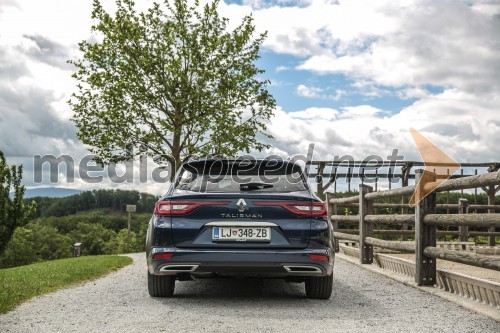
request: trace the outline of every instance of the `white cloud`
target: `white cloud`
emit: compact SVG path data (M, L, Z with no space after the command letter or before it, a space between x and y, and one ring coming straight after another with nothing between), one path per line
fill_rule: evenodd
M334 94L327 93L328 89L318 87L308 86L301 84L296 87L296 92L299 96L309 98L314 98L332 100L338 101L342 96L346 94L345 90L337 89L335 90Z
M384 112L384 111L369 105L359 105L361 106L351 107L344 107L343 110L342 114L342 118L351 118L355 119L364 118L370 118L375 117L381 114L385 114L388 112Z
M242 5L249 6L253 9L259 9L266 8L283 6L296 7L303 7L309 5L313 0L243 0Z
M379 85L397 87L407 86L416 87L428 84L436 86L455 87L468 91L495 91L500 87L500 78L497 74L500 70L500 36L498 32L500 28L500 16L490 14L496 11L479 11L463 2L433 1L416 1L406 7L400 5L396 7L390 3L382 4L378 7L368 7L364 11L374 16L366 21L375 28L376 16L383 14L394 23L382 32L365 26L364 33L345 35L329 27L332 38L342 44L355 45L346 51L333 47L323 48L321 52L316 52L306 59L298 68L319 73L343 73L354 79L369 80ZM500 8L500 3L489 3L488 8ZM362 47L354 47L358 40Z
M253 14L257 26L260 31L268 31L268 38L264 45L274 51L301 56L317 54L324 51L322 45L332 43L345 51L362 46L366 38L372 36L378 36L395 29L398 19L386 12L394 7L393 2L389 0L381 1L369 1L355 0L341 1L317 0L310 2L307 6L267 7L254 7ZM232 5L224 8L224 12L231 17L236 14L249 13L253 8L249 7Z
M348 89L368 97L396 96L402 99L417 99L415 103L393 114L367 106L347 107L329 112L308 109L292 113L278 112L277 121L272 122L271 131L286 144L280 150L293 151L296 146L304 147L306 142L317 139L325 149L321 154L328 155L333 149L346 149L360 154L386 151L397 146L415 159L419 158L408 132L409 127L415 127L460 161L498 160L500 149L497 145L500 122L500 12L500 2L493 0L460 1L432 0L382 1L345 0L336 2L314 1L305 8L261 8L253 11L257 26L270 34L265 46L273 51L294 55L303 59L297 69L321 75L342 74L354 82ZM303 84L296 87L296 93L304 97L321 98L327 88L323 86L308 86ZM346 142L336 146L334 139L329 146L327 133L333 133ZM292 139L290 145L285 141L289 135Z
M491 16L495 15L500 14L500 6L497 0L477 0L472 6L473 9L477 11Z
M290 67L279 65L281 66L277 66L275 69L276 72L280 72L292 69Z
M500 36L500 1L492 1L398 0L349 0L333 1L311 1L306 7L293 6L285 7L256 5L252 6L223 6L225 13L232 17L252 12L258 31L268 31L268 38L263 45L271 50L304 58L303 62L296 68L322 74L345 74L352 80L370 81L377 85L401 88L417 88L427 85L458 88L470 92L500 90Z
M274 148L290 154L306 153L308 144L315 143L316 158L332 159L336 155L349 154L360 160L371 154L378 154L385 158L395 148L409 160L421 160L409 133L409 128L414 127L450 155L460 162L495 161L500 155L500 147L497 143L500 130L500 112L489 112L498 104L496 95L483 96L484 100L478 101L474 95L461 92L457 89L450 89L438 94L425 96L400 112L393 115L369 105L363 105L355 107L345 107L338 110L326 108L308 108L302 111L288 113L278 108L275 118L270 121L269 131L277 139L273 144Z
M318 108L312 107L305 110L293 112L288 113L289 116L295 119L302 119L306 121L310 120L319 121L334 121L340 117L341 112L337 110L329 108Z
M396 93L399 98L404 99L411 99L416 98L420 99L421 98L427 97L431 94L430 93L429 91L423 88L419 87L413 87L415 88L410 88L401 90Z
M320 93L324 90L321 88L313 87L309 87L302 84L301 84L297 87L296 91L299 96L311 98L318 98L320 97Z
M244 15L252 12L258 31L269 31L264 47L272 51L297 56L301 63L297 68L313 75L342 74L355 83L340 90L327 86L292 85L287 82L272 82L281 87L289 86L290 91L311 99L311 106L301 111L288 113L279 107L269 125L269 132L276 138L267 152L283 155L306 154L309 142L316 143L316 157L329 159L336 155L351 154L361 159L370 154L388 155L396 147L409 159L420 159L407 129L414 127L460 162L498 160L500 147L497 143L500 126L500 7L499 1L393 0L290 1L280 0L271 2L252 0L241 6L221 3L221 12L230 18L231 26L238 24ZM37 153L68 154L79 156L85 153L85 147L76 139L74 126L69 120L71 112L66 102L76 83L70 78L71 71L64 61L79 54L77 43L90 37L91 1L34 1L0 2L0 146L14 162L18 159L29 165L29 156ZM394 94L403 99L417 99L412 105L392 114L382 108L354 103L335 109L313 107L314 98L337 100L350 93L349 88L366 96L377 97ZM280 65L274 70L291 72L296 69ZM137 1L140 8L148 7L151 1ZM105 8L113 8L115 1L107 0ZM150 190L158 192L154 185Z

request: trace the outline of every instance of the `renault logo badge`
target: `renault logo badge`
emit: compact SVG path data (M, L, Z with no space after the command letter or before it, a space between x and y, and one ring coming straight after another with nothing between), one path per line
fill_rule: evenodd
M236 204L236 205L239 209L240 212L244 212L244 211L249 208L248 207L244 199L240 198Z

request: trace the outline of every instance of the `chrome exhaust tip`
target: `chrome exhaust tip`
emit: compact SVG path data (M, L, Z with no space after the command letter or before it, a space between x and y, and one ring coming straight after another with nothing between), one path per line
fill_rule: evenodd
M295 275L319 275L323 274L323 271L319 268L315 266L310 266L304 265L296 266L286 265L288 266L283 266L286 271Z
M166 273L176 274L177 273L190 273L196 270L199 266L200 265L180 264L173 264L169 265L164 265L159 268L159 272Z

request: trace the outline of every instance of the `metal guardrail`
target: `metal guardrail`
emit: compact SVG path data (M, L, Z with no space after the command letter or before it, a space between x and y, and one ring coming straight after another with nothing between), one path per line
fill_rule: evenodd
M487 305L500 309L500 283L470 276L443 269L437 269L437 277L435 286L440 289L481 303ZM415 262L407 259L395 257L389 254L379 253L374 253L374 263L379 267L414 279L416 275L416 267ZM360 249L342 245L342 251L347 255L355 257L359 255Z
M409 260L390 256L381 254L375 254L375 261L376 265L382 268L404 275L414 278L416 274L415 263Z
M481 279L468 276L462 274L440 269L439 268L437 278L437 286L443 290L489 305L494 306L500 309L500 283L497 283Z
M484 304L500 308L500 283L494 282L457 273L442 269L437 269L437 275L436 286L441 289ZM395 257L388 255L376 253L375 260L377 266L397 273L411 277L416 277L416 267L415 263L409 260Z
M500 214L467 214L468 209L465 203L461 201L459 205L460 214L435 214L436 208L436 192L484 187L488 186L493 187L493 193L499 189L494 187L500 184L500 170L491 173L448 180L440 184L434 191L429 191L437 186L435 174L422 170L416 170L416 176L417 186L411 186L383 191L373 192L371 187L363 184L359 185L359 194L353 197L334 199L327 195L328 209L328 217L333 223L335 237L359 242L359 259L362 264L373 264L373 246L406 252L416 252L416 269L415 280L418 285L434 285L436 281L436 258L453 261L461 263L500 271L500 258L483 255L437 248L436 245L437 225L460 226L459 233L462 239L467 233L468 226L489 227L500 227ZM414 215L373 215L374 200L409 195L415 192L429 194L416 204ZM384 241L373 237L374 231L373 224L415 224L415 242L411 244L407 242ZM334 215L335 205L352 204L358 202L359 212L358 216L342 216ZM338 222L359 223L359 236L345 233L338 233Z

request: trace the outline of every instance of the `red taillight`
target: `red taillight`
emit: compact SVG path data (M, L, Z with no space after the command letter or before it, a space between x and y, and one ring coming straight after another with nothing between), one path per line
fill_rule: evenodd
M291 212L297 215L304 216L313 216L317 217L322 216L326 216L326 208L324 203L318 202L309 203L307 202L277 202L255 201L252 203L256 206L279 206L286 209Z
M228 205L231 201L199 201L201 202L193 201L178 201L167 200L163 201L156 202L155 211L155 215L182 215L187 214L193 211L201 206L214 205Z
M171 259L173 257L173 253L155 253L152 258L154 260L167 259Z
M315 216L325 216L327 215L326 204L324 203L313 203L312 208L312 215Z
M318 261L328 261L329 259L330 258L326 255L310 254L308 255L310 259Z

